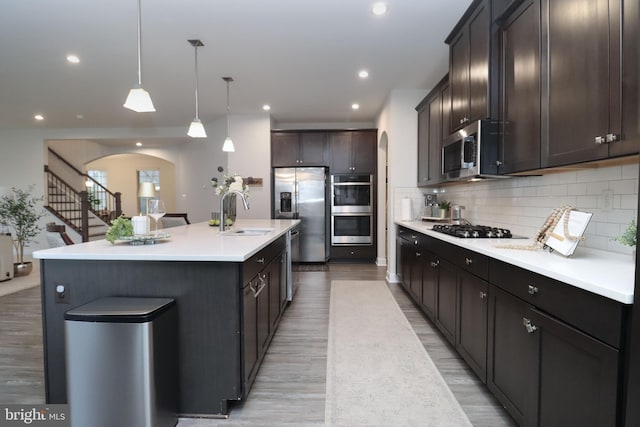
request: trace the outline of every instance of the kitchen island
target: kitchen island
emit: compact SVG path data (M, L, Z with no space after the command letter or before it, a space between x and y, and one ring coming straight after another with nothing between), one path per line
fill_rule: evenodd
M229 412L229 401L245 399L287 302L287 284L290 261L288 246L289 231L298 225L298 220L240 220L224 233L204 222L167 229L171 236L154 244L132 245L127 242L109 243L103 240L34 252L34 257L41 261L41 277L46 403L67 403L65 356L64 317L66 311L96 299L108 296L137 297L167 297L175 299L178 312L180 414L184 416L226 416Z

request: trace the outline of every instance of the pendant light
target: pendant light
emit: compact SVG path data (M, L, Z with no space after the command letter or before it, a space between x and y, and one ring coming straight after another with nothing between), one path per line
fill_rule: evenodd
M188 40L189 43L194 47L195 51L195 80L196 84L195 89L195 118L191 123L188 130L187 135L193 138L207 138L206 132L202 123L199 118L198 97L198 59L197 52L197 48L205 45L198 39L195 40Z
M233 81L233 77L223 77L223 79L227 85L227 104L226 108L227 114L227 136L224 142L222 150L225 152L235 152L235 148L233 142L230 137L229 112L230 112L229 99L229 83Z
M142 70L141 47L141 0L138 0L138 9L137 13L138 17L137 28L137 40L138 62L138 83L131 89L123 106L128 109L138 112L152 112L156 111L153 105L152 101L148 92L142 88Z

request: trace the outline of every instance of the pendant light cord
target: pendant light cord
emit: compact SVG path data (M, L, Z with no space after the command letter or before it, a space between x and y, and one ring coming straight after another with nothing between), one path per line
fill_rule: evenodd
M142 85L142 71L141 48L141 0L138 0L138 13L137 34L138 64L138 83L141 88Z
M231 138L230 137L230 125L229 114L230 110L229 103L229 85L230 81L228 79L227 81L227 109L226 107L227 113L227 137Z
M199 120L199 109L198 104L199 106L198 97L198 89L199 85L198 72L198 56L197 49L198 51L198 47L196 44L195 49L195 79L196 83L195 94L196 107L195 112L195 118Z

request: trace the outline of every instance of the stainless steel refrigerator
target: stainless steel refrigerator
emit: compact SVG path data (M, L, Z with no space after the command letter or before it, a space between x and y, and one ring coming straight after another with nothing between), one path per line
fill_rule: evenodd
M298 259L292 259L293 262L325 262L328 258L326 210L326 168L320 167L302 167L298 168L274 168L274 182L273 219L300 219L299 234L299 252Z

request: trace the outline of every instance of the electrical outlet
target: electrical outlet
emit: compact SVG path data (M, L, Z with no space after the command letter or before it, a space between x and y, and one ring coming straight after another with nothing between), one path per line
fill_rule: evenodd
M606 212L612 210L613 208L613 200L614 194L613 190L609 189L605 189L607 190L602 190L602 210Z
M57 284L55 288L55 302L58 304L69 304L70 302L70 291L69 286L66 286L61 284Z

